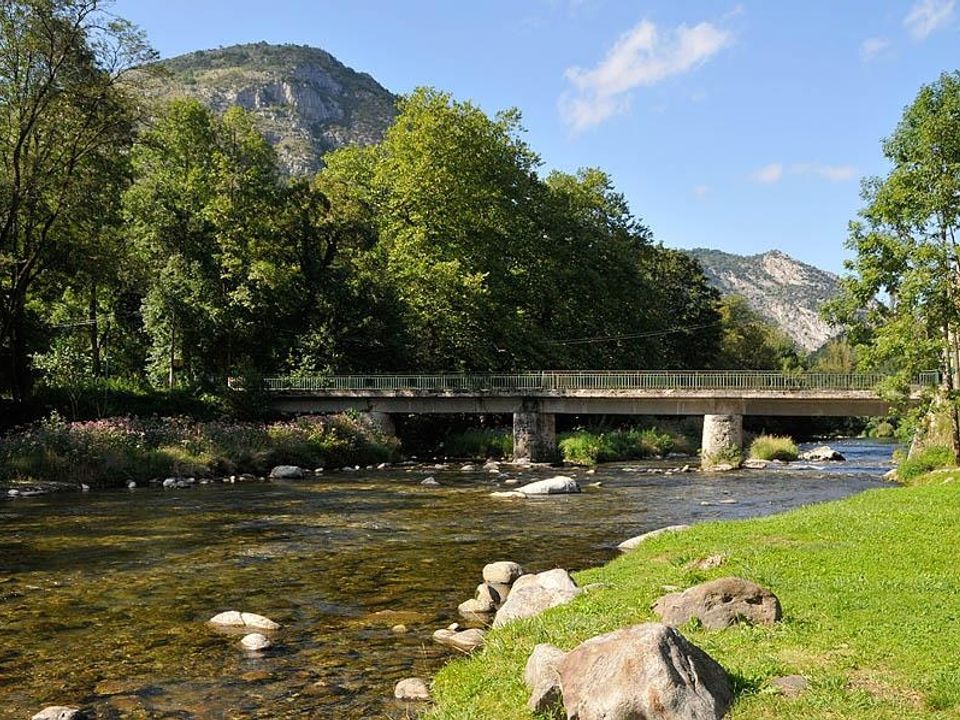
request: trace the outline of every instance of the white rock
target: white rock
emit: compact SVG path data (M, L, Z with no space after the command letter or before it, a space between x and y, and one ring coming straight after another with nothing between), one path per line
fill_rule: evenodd
M495 491L490 493L490 497L502 499L526 499L527 495L519 491Z
M536 615L547 609L569 602L583 592L566 571L560 568L536 574L523 575L514 582L506 600L497 612L492 627L499 627L511 621Z
M439 629L433 633L433 640L441 644L463 652L470 652L478 647L482 644L485 634L483 630L473 628L461 631L453 631L449 629Z
M305 475L305 471L301 468L297 466L287 465L280 465L272 468L269 474L270 479L302 479Z
M130 489L134 489L137 487L137 483L135 481L131 481L127 483L127 488Z
M162 487L166 489L173 488L177 487L179 481L175 478L167 478L163 480Z
M488 583L493 583L509 585L524 574L523 568L518 563L510 561L497 561L484 566L482 573L483 580Z
M519 492L527 496L534 495L580 493L580 488L575 479L567 476L554 476L554 477L530 483L519 488Z
M395 699L410 701L421 701L430 699L429 689L426 683L422 678L415 677L401 679L395 686L394 695Z
M65 706L49 706L34 715L31 720L75 720L81 718L81 713L79 709Z
M16 497L20 495L21 494L19 490L15 489L11 489L7 491L8 496L12 497Z
M91 488L90 488L89 484L81 483L80 488L81 492L89 492Z
M618 545L618 549L624 552L635 548L641 544L649 540L665 534L673 533L683 531L689 529L689 525L680 524L665 527L636 536L624 541Z
M260 633L252 633L244 636L241 640L241 644L245 649L253 651L258 651L266 649L272 646L271 642L267 637Z
M234 611L226 611L218 614L209 620L211 624L230 627L246 627L267 630L278 630L281 626L273 621L259 614Z

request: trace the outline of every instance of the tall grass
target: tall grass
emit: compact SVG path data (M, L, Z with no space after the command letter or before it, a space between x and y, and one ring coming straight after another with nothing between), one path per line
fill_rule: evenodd
M897 479L904 483L910 483L924 474L934 470L953 466L956 464L953 452L950 448L941 446L930 446L914 456L901 461L897 468Z
M666 455L676 450L685 452L689 451L689 443L685 438L673 436L654 428L642 429L619 430L598 434L582 430L560 436L559 445L564 461L579 464L592 465L596 463L641 459Z
M208 476L248 472L260 474L277 464L292 464L306 467L363 464L388 460L397 455L398 447L395 439L383 436L357 418L346 415L323 417L303 417L295 420L265 424L217 421L199 422L184 418L143 419L133 418L113 418L99 421L67 422L55 414L48 419L13 432L0 439L0 478L70 481L98 486L122 485L130 480L140 481L163 476Z
M770 461L771 460L792 461L797 459L799 455L799 449L792 439L786 436L760 435L754 439L749 448L749 454L751 458Z
M443 444L444 453L447 457L460 458L509 458L513 452L513 442L512 433L506 429L482 428L484 429L470 429L448 434L445 438Z

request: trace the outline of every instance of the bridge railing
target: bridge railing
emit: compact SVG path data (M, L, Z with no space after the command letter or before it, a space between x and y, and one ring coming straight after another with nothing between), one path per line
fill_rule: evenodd
M385 374L271 377L263 379L264 389L271 392L404 391L455 392L528 392L594 390L599 391L656 390L676 390L871 391L889 376L882 373L807 373L797 374L759 371L597 371L543 371L539 372L496 373ZM939 373L927 372L914 377L914 385L931 386L939 383ZM231 387L238 388L238 383L231 383Z

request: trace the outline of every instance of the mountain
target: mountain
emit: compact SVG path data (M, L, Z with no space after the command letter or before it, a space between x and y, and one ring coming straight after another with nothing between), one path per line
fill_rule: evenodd
M700 262L710 283L724 294L738 294L745 297L753 309L779 327L796 342L799 347L811 352L816 350L840 332L819 317L818 312L823 302L839 293L839 278L834 274L796 260L778 250L750 256L743 256L715 250L697 248L686 252Z
M354 71L323 50L306 46L258 43L194 52L158 62L161 71L146 79L147 91L153 97L163 100L179 97L194 97L219 113L237 104L255 115L260 129L277 150L283 164L291 174L308 174L320 168L322 154L345 145L370 144L380 141L396 114L396 97L367 74Z

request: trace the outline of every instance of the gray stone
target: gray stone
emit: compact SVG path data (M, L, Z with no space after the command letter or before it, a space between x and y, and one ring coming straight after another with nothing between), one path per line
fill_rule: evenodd
M542 643L536 645L526 664L524 674L524 681L531 693L527 706L533 713L547 713L561 706L562 698L558 666L565 654L562 650L550 644Z
M547 609L567 603L583 592L564 569L555 569L537 574L523 575L515 581L506 600L497 612L492 626L499 627L514 620L535 616Z
M717 463L724 464L729 464L724 458L734 451L739 452L743 445L742 415L731 415L709 414L704 416L701 457L702 461L702 469L710 471L720 471Z
M495 491L490 493L490 497L502 499L526 499L527 495L524 493L516 490L514 491Z
M562 476L558 475L553 477L527 484L519 488L519 492L526 496L537 495L563 494L578 493L581 491L579 486L575 479L567 476Z
M484 583L477 586L476 599L481 603L495 609L501 605L502 599L500 595L490 584Z
M828 446L820 446L799 454L799 458L804 461L813 462L845 461L845 457L842 454Z
M278 630L281 626L273 621L261 615L252 613L233 611L226 611L216 615L208 621L212 624L225 627L245 627L264 630Z
M165 478L162 483L162 487L166 489L172 488L176 488L178 485L178 479L174 478Z
M80 709L64 706L49 706L32 716L32 720L78 720L84 716Z
M636 536L624 541L618 545L618 549L625 552L633 549L645 542L654 538L667 534L683 531L689 529L690 525L680 524L661 528Z
M742 463L742 467L748 469L760 470L764 469L768 466L769 462L761 459L752 458L746 460Z
M733 693L729 679L722 667L673 628L656 623L647 623L605 634L588 640L564 656L558 666L563 703L568 720L720 720L732 703Z
M429 689L426 682L421 678L417 677L403 678L397 682L394 691L394 697L399 700L410 701L424 701L430 699Z
M431 476L424 479L420 484L423 486L439 486L440 484L435 478Z
M798 675L790 675L775 678L771 681L771 685L781 694L786 697L796 697L800 695L809 688L809 682L805 677Z
M485 634L483 630L477 629L458 630L447 628L436 630L432 636L433 640L438 643L463 652L468 653L482 645Z
M241 643L244 648L251 651L260 651L268 648L272 646L271 641L264 635L260 633L253 633L246 635L241 639Z
M510 561L497 561L484 566L482 573L483 580L488 583L507 585L511 585L517 579L524 574L523 568L517 563Z
M741 621L759 625L772 625L780 620L782 613L778 598L770 591L754 583L735 577L725 577L692 587L682 592L668 594L656 601L653 610L667 625L681 625L695 618L707 629L715 630L722 629Z
M280 465L272 468L269 475L270 479L301 479L305 477L305 471L300 467L288 465Z
M471 598L461 603L458 607L458 612L464 617L469 620L474 620L485 614L489 615L495 612L496 608L495 604L491 602L486 602L476 598Z

